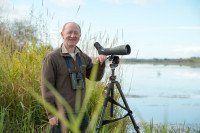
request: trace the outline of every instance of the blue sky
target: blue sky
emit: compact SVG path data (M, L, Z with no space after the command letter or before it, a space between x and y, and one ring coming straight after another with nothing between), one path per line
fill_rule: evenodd
M53 19L48 22L49 28L49 32L52 36L53 47L57 47L59 42L58 41L59 33L64 23L70 21L75 21L81 24L82 28L82 35L87 34L89 25L91 25L91 34L97 34L106 32L112 39L118 32L119 40L116 45L120 45L128 43L131 46L132 52L128 57L146 58L185 58L193 56L200 56L200 0L28 0L0 0L0 4L4 7L3 10L4 14L10 19L25 19L30 12L31 7L34 8L36 15L40 12L45 12L48 8L48 12ZM9 5L9 9L6 5Z

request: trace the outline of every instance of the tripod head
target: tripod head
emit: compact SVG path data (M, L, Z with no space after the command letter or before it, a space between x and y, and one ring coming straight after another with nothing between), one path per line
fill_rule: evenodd
M111 68L116 68L118 66L119 62L119 56L114 55L110 55L108 58L109 61L113 61L112 62L110 65Z

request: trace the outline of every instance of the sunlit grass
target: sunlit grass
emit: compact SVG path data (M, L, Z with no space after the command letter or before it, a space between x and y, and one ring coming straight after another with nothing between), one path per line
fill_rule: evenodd
M2 46L0 56L3 57L0 61L1 62L0 69L0 86L1 93L0 91L1 116L1 122L0 126L2 131L15 132L40 132L49 130L49 126L47 118L45 112L44 107L52 112L66 127L75 132L78 132L78 128L80 124L83 114L80 113L76 120L73 116L69 119L72 119L72 123L70 123L64 119L63 115L59 111L52 107L47 103L43 102L40 91L40 78L42 63L44 57L47 53L51 51L48 47L44 47L43 45L37 45L33 43L32 44L28 44L20 51L17 50L12 53L7 48ZM95 132L98 120L98 116L102 106L103 96L105 91L104 88L104 84L100 83L97 84L96 82L87 80L87 89L86 96L83 106L84 107L88 106L88 111L90 115L91 122L87 130L90 132ZM70 113L69 107L66 102L59 95L54 89L51 89L53 93L56 97L59 102L67 106L65 107ZM106 132L108 131L116 130L116 128L110 126L106 126L102 130ZM93 71L94 74L91 75L91 79L95 79L95 74L98 66L96 66ZM82 108L82 112L84 112L86 108ZM49 84L49 88L52 88Z

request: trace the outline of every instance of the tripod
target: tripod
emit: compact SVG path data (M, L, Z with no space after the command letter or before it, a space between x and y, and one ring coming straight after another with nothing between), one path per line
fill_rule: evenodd
M111 75L109 79L110 81L106 87L107 91L106 94L106 98L104 100L103 107L101 111L100 118L99 122L96 129L97 133L99 133L99 132L103 125L111 123L122 119L126 117L127 116L129 116L136 132L139 133L140 133L139 128L136 123L133 116L132 117L132 112L129 107L124 95L121 89L121 87L118 81L116 81L115 70L115 69L118 65L119 61L119 57L117 56L112 55L107 58L111 61L112 59L112 64L110 64L111 71L112 71ZM110 109L110 116L113 117L113 104L119 106L128 112L127 114L120 118L118 118L110 120L104 120L103 118L105 114L105 112L108 102L112 103L111 104ZM120 104L114 100L113 95L114 97L114 86L115 84L117 88L122 99L124 103L125 107Z

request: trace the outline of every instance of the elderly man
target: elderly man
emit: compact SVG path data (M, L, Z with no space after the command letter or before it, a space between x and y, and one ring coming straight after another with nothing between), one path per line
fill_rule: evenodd
M73 22L69 22L64 25L61 34L63 41L61 47L55 50L46 56L43 63L42 78L42 86L41 84L42 95L45 100L52 105L57 108L59 106L54 96L48 88L45 81L51 84L56 90L69 104L75 113L78 113L76 109L76 92L80 89L80 99L81 105L85 95L85 78L89 78L93 65L91 58L83 52L76 46L80 39L81 35L81 28L77 23ZM102 79L104 73L106 56L104 55L98 55L97 59L99 63L99 67L96 79L97 81ZM60 130L60 125L58 119L54 115L47 111L49 122L52 127L52 132L55 132L55 127ZM85 131L88 125L88 116L84 114L84 117L80 127L81 132ZM66 117L68 112L65 111ZM60 132L62 131L57 131Z

